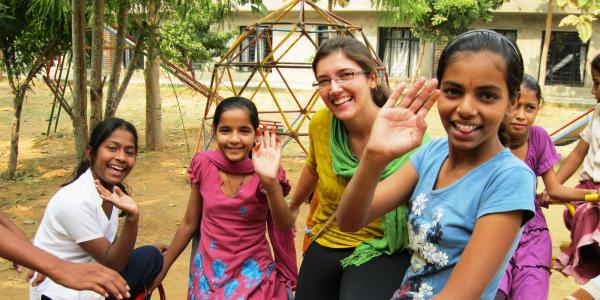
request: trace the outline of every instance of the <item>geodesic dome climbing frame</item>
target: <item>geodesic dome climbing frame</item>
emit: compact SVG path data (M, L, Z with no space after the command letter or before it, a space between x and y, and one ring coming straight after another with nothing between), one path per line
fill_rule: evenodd
M388 81L388 77L382 62L360 28L333 13L320 8L314 3L304 0L293 0L253 24L246 26L219 62L215 64L212 74L209 92L196 149L202 144L203 148L207 148L212 140L212 131L208 129L215 104L230 96L243 96L256 103L261 120L266 119L272 124L280 125L279 134L286 136L284 145L294 140L308 154L307 148L302 142L299 137L308 135L301 130L312 113L319 98L318 90L313 88L304 89L309 92L303 97L294 86L309 87L314 80L311 65L319 40L334 35L348 35L361 40L370 50L378 65L378 79ZM265 109L265 102L269 102L271 109ZM264 99L258 99L261 94ZM276 109L272 109L274 102Z

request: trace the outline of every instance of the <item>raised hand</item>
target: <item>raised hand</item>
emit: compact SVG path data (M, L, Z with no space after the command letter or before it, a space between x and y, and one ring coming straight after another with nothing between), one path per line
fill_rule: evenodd
M122 191L118 186L114 186L114 193L105 188L100 182L99 180L95 180L95 185L98 192L100 196L103 200L111 203L129 215L139 215L139 209L137 204L134 199L129 196Z
M374 122L366 148L372 154L376 154L386 160L392 160L419 146L427 128L427 125L424 118L440 95L440 91L437 88L437 80L433 79L428 82L425 78L420 78L398 104L398 99L407 85L402 84L394 91L385 104L379 111Z
M281 145L279 137L275 134L274 127L269 130L268 126L263 126L263 133L257 128L257 137L258 141L256 145L252 150L252 160L255 171L263 183L263 185L267 183L276 182L278 173L280 168L281 152Z

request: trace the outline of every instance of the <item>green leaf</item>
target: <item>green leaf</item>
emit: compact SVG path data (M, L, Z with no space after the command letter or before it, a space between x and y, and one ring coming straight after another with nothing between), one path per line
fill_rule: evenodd
M580 22L576 27L579 34L580 39L585 43L586 42L589 40L592 34L592 27L591 23L584 22Z
M578 4L579 8L584 8L588 5L590 4L590 0L578 0Z
M556 4L559 8L563 9L569 4L569 0L557 0L556 3Z
M559 27L568 26L576 26L580 23L580 19L577 16L573 15L568 15L561 20L559 24Z

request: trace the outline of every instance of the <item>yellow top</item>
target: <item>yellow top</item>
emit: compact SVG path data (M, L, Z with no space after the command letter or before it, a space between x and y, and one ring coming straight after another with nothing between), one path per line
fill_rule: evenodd
M329 146L330 132L330 126L332 118L332 113L326 109L321 109L312 116L309 126L309 134L310 144L309 155L307 159L306 164L314 173L318 174L319 178L316 191L319 203L312 217L312 233L317 233L333 213L335 211L349 179L336 175L332 168L332 160ZM344 232L340 230L335 221L330 223L328 227L315 241L323 246L333 248L345 248L356 247L363 241L373 239L380 239L383 235L379 218L358 231L353 233Z

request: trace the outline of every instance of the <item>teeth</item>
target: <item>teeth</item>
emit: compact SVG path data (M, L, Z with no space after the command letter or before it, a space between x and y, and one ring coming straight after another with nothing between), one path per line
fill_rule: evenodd
M455 123L455 125L459 130L464 131L472 131L476 130L478 126L474 125L465 124Z
M345 97L345 98L338 99L333 101L333 104L336 105L340 105L351 100L353 98L349 97Z
M121 166L113 165L109 165L109 167L118 171L123 171L126 169L122 167Z

